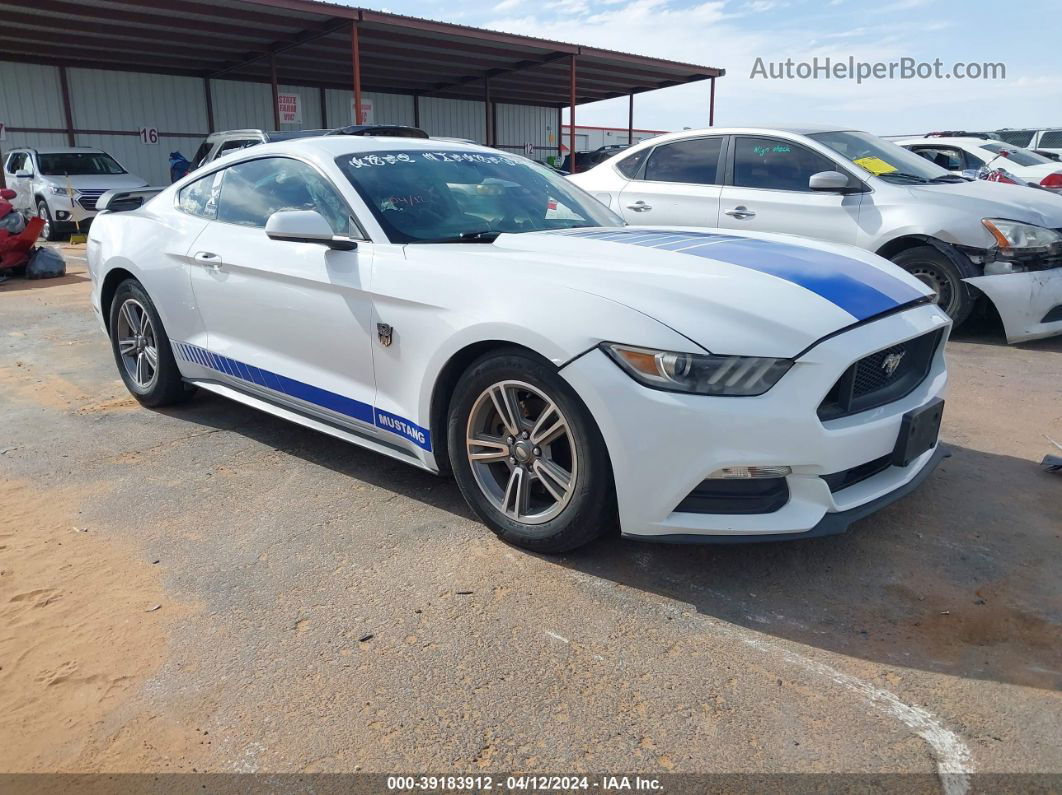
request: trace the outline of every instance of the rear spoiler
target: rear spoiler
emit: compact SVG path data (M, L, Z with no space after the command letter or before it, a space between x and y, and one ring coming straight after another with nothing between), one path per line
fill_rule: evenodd
M107 191L100 196L96 203L96 211L101 212L118 212L134 210L139 208L148 200L167 188L167 186L161 187L149 187L134 189L118 189Z

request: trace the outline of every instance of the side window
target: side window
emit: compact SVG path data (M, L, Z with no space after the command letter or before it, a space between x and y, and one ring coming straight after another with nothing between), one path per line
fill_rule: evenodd
M297 160L273 157L239 163L226 169L217 217L219 221L250 227L264 228L269 217L279 210L316 210L327 220L335 234L347 236L351 233L350 212L345 202L331 183L311 167Z
M947 170L962 170L964 166L963 152L953 148L947 147L938 147L924 146L919 147L914 150L919 155L933 163Z
M24 153L15 152L10 155L7 162L6 171L13 174L22 168L22 163L25 157Z
M178 208L183 212L210 220L214 220L217 216L218 202L224 172L220 171L208 175L185 186L178 194Z
M1042 135L1039 144L1040 147L1047 148L1062 148L1062 130L1053 130L1049 131L1045 131Z
M621 174L629 179L633 179L639 170L644 160L650 149L646 148L627 156L619 161L615 166Z
M215 159L232 152L250 147L261 142L251 139L234 139L225 142L220 146L215 156Z
M765 189L810 192L809 180L812 175L825 171L843 171L831 160L791 141L759 137L736 137L735 142L734 173L733 180L735 186Z
M968 151L964 151L962 154L964 155L966 169L978 169L985 165L986 161Z
M998 131L997 133L1004 142L1012 145L1025 147L1030 145L1036 130L1027 129L1025 130L1016 130Z
M205 139L200 145L191 159L192 167L194 168L199 166L210 151L212 145L209 139Z
M644 176L646 180L710 185L718 184L718 163L723 139L719 137L701 138L661 145L653 149L645 168Z

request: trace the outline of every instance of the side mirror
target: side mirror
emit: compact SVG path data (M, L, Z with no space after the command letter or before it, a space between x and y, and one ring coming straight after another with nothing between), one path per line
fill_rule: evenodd
M849 178L843 173L836 171L824 171L812 175L809 179L809 187L812 191L831 192L849 192Z
M273 240L306 243L315 243L339 250L353 250L357 248L356 241L334 235L331 227L321 214L313 210L287 211L289 210L274 212L268 219L265 228L266 235Z
M21 169L16 171L14 175L16 179L22 180L25 179L29 179L33 176L31 172L27 170Z

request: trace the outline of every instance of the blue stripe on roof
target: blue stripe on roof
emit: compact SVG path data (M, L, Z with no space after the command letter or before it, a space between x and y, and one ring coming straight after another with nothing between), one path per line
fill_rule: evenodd
M860 260L807 246L710 232L677 232L664 230L596 229L567 231L559 233L568 236L641 246L717 260L782 278L817 294L861 320L869 318L925 296L916 288L882 270Z
M215 354L201 347L174 340L174 346L181 358L228 375L236 379L254 384L374 426L409 440L428 451L432 451L430 431L409 420L368 404L282 375Z

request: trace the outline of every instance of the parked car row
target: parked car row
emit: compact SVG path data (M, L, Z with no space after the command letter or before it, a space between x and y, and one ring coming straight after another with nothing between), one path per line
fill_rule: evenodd
M1022 184L1062 193L1062 164L1032 150L993 139L986 135L969 135L944 137L938 136L915 138L892 139L895 143L917 153L952 173L972 178L978 178L982 170L993 166L1005 172L1004 180L1013 184Z
M677 225L787 234L856 246L891 260L927 285L956 324L967 318L979 296L984 295L998 310L1008 341L1015 342L1062 333L1062 196L1013 185L968 180L903 147L864 132L830 128L713 128L665 135L643 142L571 179L630 222L645 225Z

